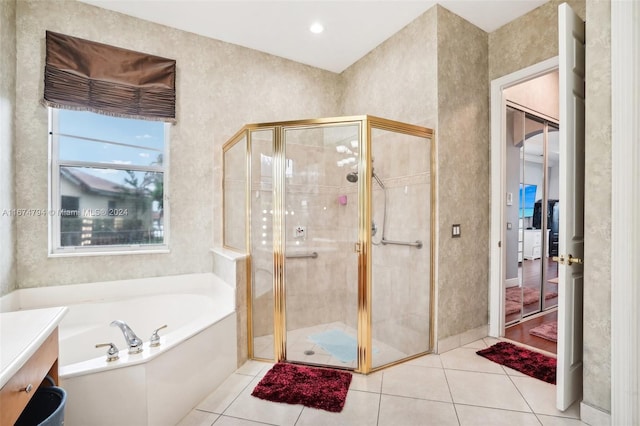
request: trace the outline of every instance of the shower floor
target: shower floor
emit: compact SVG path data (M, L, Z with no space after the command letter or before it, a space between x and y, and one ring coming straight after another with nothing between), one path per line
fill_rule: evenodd
M333 330L341 331L350 336L357 338L357 330L341 322L333 322L287 331L287 360L292 361L313 364L325 365L355 369L357 365L357 360L349 362L343 362L333 356L319 345L313 342L309 337L316 334ZM411 355L405 353L377 339L373 339L373 352L372 367L378 367L407 357ZM274 351L273 346L273 335L265 335L254 339L254 357L272 359Z

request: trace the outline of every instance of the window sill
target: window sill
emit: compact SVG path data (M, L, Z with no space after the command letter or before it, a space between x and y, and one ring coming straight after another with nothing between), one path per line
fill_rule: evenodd
M119 250L103 250L71 249L59 250L48 254L48 258L77 257L100 256L134 255L153 254L166 254L170 253L169 247L164 245L156 248L137 248L133 247L129 248L123 248Z

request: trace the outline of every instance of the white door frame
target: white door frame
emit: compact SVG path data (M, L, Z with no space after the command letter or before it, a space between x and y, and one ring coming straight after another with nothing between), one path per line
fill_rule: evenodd
M640 424L640 369L638 365L640 361L640 315L637 310L640 305L640 291L637 286L640 279L640 268L638 264L640 252L640 129L637 121L640 114L640 30L637 24L640 20L640 5L634 1L611 1L611 83L612 129L612 152L611 281L611 424Z
M505 170L506 164L506 101L503 96L503 90L510 87L527 81L548 73L558 68L559 61L557 56L494 80L491 83L491 191L490 214L490 260L489 335L493 337L500 337L504 335L505 320L504 305L504 288L503 284L505 273L505 252L502 247L505 240L504 213L506 182Z

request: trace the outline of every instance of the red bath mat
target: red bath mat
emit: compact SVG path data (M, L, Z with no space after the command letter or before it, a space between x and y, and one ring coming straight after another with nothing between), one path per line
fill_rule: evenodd
M299 404L332 412L339 412L343 409L352 376L350 372L323 368L317 368L285 363L277 363L267 373L254 389L252 395L259 398L271 401L292 404Z
M507 342L500 342L490 347L476 352L477 354L497 363L511 368L530 376L552 384L556 384L556 359L512 344Z

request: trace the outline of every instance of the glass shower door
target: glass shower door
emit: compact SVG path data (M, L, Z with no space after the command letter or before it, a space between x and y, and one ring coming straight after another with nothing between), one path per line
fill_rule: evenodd
M355 369L357 365L358 253L354 250L358 237L358 178L360 123L347 123L283 129L284 165L284 260L286 315L286 359L290 361Z
M372 158L371 185L371 349L373 369L430 351L431 327L430 316L432 293L431 233L432 195L431 139L375 127L371 129L371 154Z
M251 161L250 172L251 179L250 196L250 213L251 287L251 318L252 354L253 358L270 360L274 358L274 323L273 264L273 225L272 221L273 213L273 155L274 129L258 129L250 131L250 157Z

